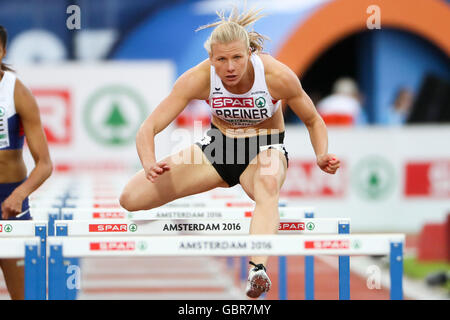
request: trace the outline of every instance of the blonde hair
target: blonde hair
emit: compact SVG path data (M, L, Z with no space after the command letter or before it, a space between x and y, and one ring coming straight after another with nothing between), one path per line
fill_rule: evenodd
M233 6L232 10L228 17L226 17L224 11L215 11L219 17L219 21L199 27L196 31L205 29L215 27L209 38L205 41L204 46L208 53L211 54L211 45L217 43L227 43L238 40L242 40L251 51L252 52L259 52L263 50L263 45L265 40L270 40L269 38L258 33L253 30L249 31L245 28L266 15L261 13L262 9L251 9L245 12L239 13L237 6Z

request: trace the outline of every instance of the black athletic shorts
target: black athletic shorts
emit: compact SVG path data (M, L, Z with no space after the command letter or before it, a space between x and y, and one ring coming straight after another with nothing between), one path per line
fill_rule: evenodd
M231 138L224 135L215 125L211 124L211 127L201 141L196 143L200 147L207 158L221 177L230 187L239 183L239 177L247 167L252 160L262 151L268 149L276 149L282 152L285 156L288 163L288 154L284 146L284 131L277 134L261 135L243 138Z

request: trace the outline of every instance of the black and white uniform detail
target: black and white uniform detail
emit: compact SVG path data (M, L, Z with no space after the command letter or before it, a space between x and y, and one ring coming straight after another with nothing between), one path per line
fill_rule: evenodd
M231 138L224 135L215 125L211 123L211 129L208 130L202 140L196 143L200 147L207 158L222 178L230 187L239 183L239 178L252 160L262 151L269 149L276 149L283 153L288 163L288 153L285 148L283 143L284 139L284 131L277 134L261 135L243 138Z
M270 94L266 83L263 62L257 54L252 54L250 58L254 71L254 82L251 90L243 94L234 94L226 90L220 78L216 73L214 66L211 66L210 82L211 81L209 98L207 101L211 108L213 115L227 122L233 126L240 128L254 126L272 117L281 102L274 100ZM195 143L201 148L205 155L222 178L230 187L239 183L239 177L255 157L262 151L269 149L276 149L283 153L288 162L288 154L284 146L284 131L279 133L264 135L257 135L245 138L231 138L224 135L213 123L201 141Z
M265 75L263 62L257 54L252 54L250 58L254 71L254 82L252 88L247 92L243 94L234 94L229 92L224 86L219 76L216 74L214 66L211 66L210 77L211 84L209 97L207 101L211 108L212 114L234 126L239 127L253 126L272 117L280 105L281 101L274 100L270 94L265 79Z

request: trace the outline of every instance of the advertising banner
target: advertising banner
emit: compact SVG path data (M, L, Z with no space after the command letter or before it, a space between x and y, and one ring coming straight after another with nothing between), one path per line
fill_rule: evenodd
M347 217L351 219L351 232L419 232L425 222L443 222L450 209L450 149L446 141L450 141L450 126L431 126L328 128L329 140L329 152L338 156L341 161L341 167L335 175L330 175L323 172L315 165L315 158L307 130L303 126L287 127L285 145L291 159L287 177L281 195L287 197L300 205L311 206L317 208L316 217Z
M37 66L16 66L18 78L33 92L39 106L43 125L48 141L53 162L58 170L85 169L121 169L140 165L135 144L136 134L141 124L154 109L169 93L174 80L174 67L170 62L159 61L155 62L112 62L77 64L66 63ZM166 143L157 143L156 153L166 155L170 150ZM170 133L171 127L156 138L164 140L164 136Z

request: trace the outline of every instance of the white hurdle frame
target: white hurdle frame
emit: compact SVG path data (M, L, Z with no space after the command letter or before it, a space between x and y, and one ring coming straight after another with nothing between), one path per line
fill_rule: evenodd
M132 257L155 256L237 256L260 255L274 256L285 255L390 255L391 293L391 299L402 299L403 249L405 234L377 234L363 235L354 234L350 235L257 235L235 236L165 236L103 237L48 237L49 252L49 299L66 299L64 267L64 258L98 257Z
M55 234L58 236L75 236L120 235L179 235L186 234L193 235L197 234L208 235L236 235L249 233L251 219L242 217L237 219L196 219L192 218L186 219L149 219L141 220L119 219L73 220L59 220L55 221ZM306 218L300 219L287 218L281 217L278 234L337 234L339 225L344 224L350 224L350 219L338 218L316 218L310 219Z
M179 221L185 220L188 221L209 217L212 219L220 218L230 223L234 222L227 219L234 219L251 218L253 208L243 207L229 207L225 208L221 207L209 208L177 208L162 207L145 211L134 212L118 211L113 209L73 208L63 208L61 217L67 221L82 219L89 219L98 220L98 218L110 218L133 219L135 215L142 224L146 220L151 220L156 226L158 222L153 220L162 219L173 218ZM291 225L295 223L301 223L305 226L312 222L310 218L314 216L314 207L285 207L279 208L280 218L282 220L286 219L291 220ZM320 222L318 231L317 227L312 233L321 234L327 234L348 233L350 225L349 219L329 218L324 219L317 219L315 223ZM339 272L340 274L339 299L350 299L350 280L349 257L339 257ZM305 293L306 299L314 299L314 257L310 256L305 256ZM286 257L280 255L279 260L279 275L280 281L279 294L279 298L283 300L287 299L287 270ZM239 277L242 282L246 280L248 265L246 257L241 257ZM233 260L230 256L227 260L228 265L231 269ZM327 228L320 230L325 222L332 223ZM78 265L78 259L71 259L70 264ZM56 232L60 232L56 235L66 235L67 231L58 231L59 227ZM292 233L298 233L302 230L292 230ZM157 230L154 226L153 230L160 233L161 229ZM308 220L300 219L304 215ZM88 235L85 228L84 235ZM235 232L232 234L238 234L241 232ZM212 234L217 234L217 232L212 232Z

